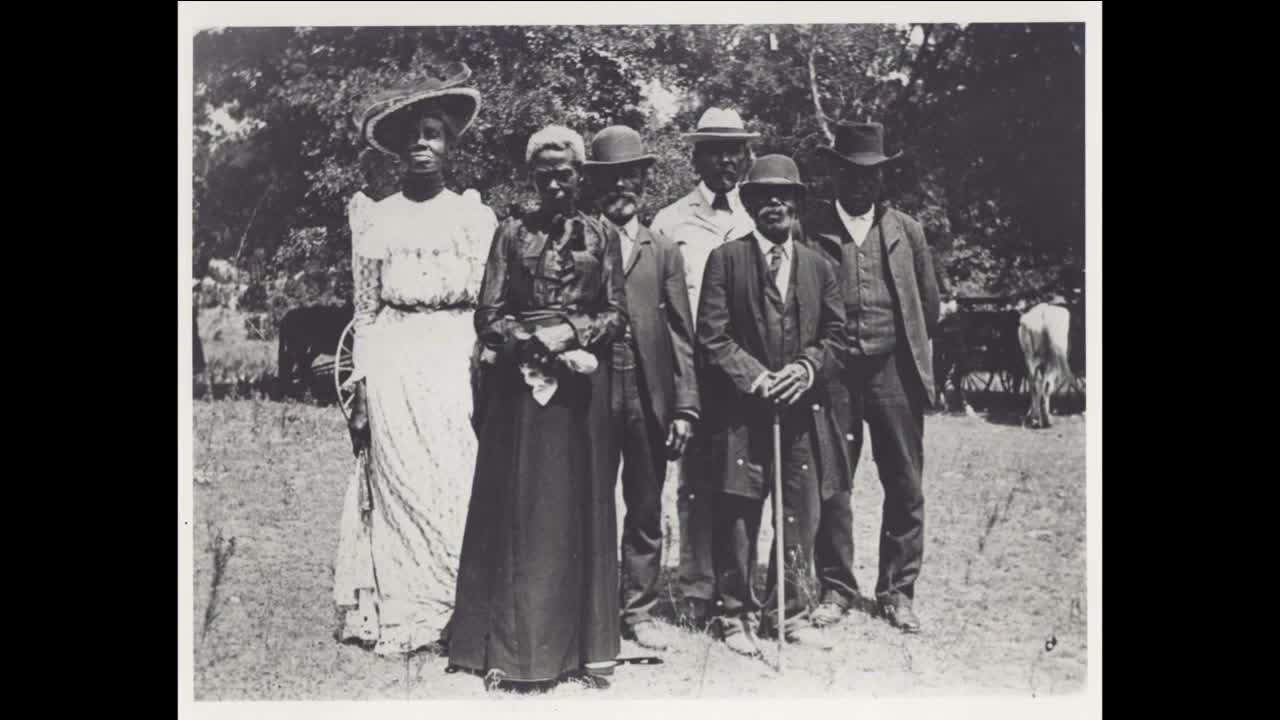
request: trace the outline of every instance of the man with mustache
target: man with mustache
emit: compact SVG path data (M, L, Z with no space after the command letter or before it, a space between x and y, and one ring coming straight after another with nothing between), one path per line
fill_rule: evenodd
M901 632L919 633L921 623L913 611L914 589L921 567L924 540L923 455L924 409L935 402L931 342L940 318L939 280L920 222L881 203L882 168L902 155L886 156L883 151L883 126L877 123L841 123L836 127L834 147L822 147L836 180L836 202L816 205L804 221L808 241L834 264L843 285L848 338L847 370L832 387L855 464L862 448L864 421L869 428L876 467L884 492L879 551L879 574L875 592L879 613ZM812 614L815 625L833 625L861 598L853 572L851 470L840 492L824 500L815 556L823 603Z
M755 228L739 197L738 182L752 162L748 141L759 138L758 134L747 131L739 114L733 110L711 107L702 114L694 132L685 135L693 144L693 164L700 178L699 184L689 193L657 213L650 227L652 232L668 239L678 247L684 259L691 306L696 317L700 299L700 287L706 262L711 251L725 242L751 232ZM681 612L687 622L699 627L708 617L714 582L711 554L710 492L700 489L705 471L700 443L695 439L680 466L678 502L681 543L679 582L684 602Z
M835 270L818 252L797 242L799 211L806 192L795 163L784 155L766 155L755 162L742 187L742 201L754 219L756 230L712 250L707 261L698 316L698 355L705 370L700 376L708 454L708 483L714 491L712 544L722 636L729 649L747 656L759 654L754 635L782 634L788 642L830 650L832 641L809 622L811 563L821 497L829 495L851 465L829 397L828 382L839 374L845 347L844 303ZM775 544L782 534L785 568L776 567L776 546L771 552L763 602L754 591L757 540L765 498L771 495L783 507L784 527L775 527ZM781 457L774 457L773 418L781 419ZM785 587L785 618L777 618L777 601L767 597ZM782 498L775 497L774 463L782 464Z
M622 484L626 511L622 541L622 632L643 647L662 651L672 644L668 627L655 622L652 613L658 602L663 540L662 493L668 459L681 458L699 417L699 400L693 360L693 328L682 255L670 241L648 231L636 215L655 156L645 153L640 134L625 125L603 128L592 140L591 155L584 168L589 192L598 212L620 231L630 323L624 338L613 343L612 408L615 422L613 459L615 472L618 460L622 461Z

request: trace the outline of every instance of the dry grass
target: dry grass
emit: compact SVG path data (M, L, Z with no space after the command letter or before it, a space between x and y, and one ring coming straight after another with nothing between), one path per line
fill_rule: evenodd
M277 342L267 340L249 332L246 327L246 315L238 311L221 308L207 308L201 310L197 321L207 365L206 372L209 383L222 384L242 382L255 383L266 377L275 377L277 360Z
M1027 695L1071 692L1083 689L1086 659L1085 526L1085 428L1081 418L1061 418L1052 430L1034 431L982 418L935 416L926 421L926 561L918 587L917 611L926 626L921 636L906 636L858 612L835 630L841 643L831 652L788 650L786 676L780 677L764 662L737 657L706 635L684 632L661 666L618 668L609 698L873 695L925 695L962 692ZM195 695L202 700L475 698L484 696L479 678L444 672L445 660L428 654L390 660L333 640L339 618L331 601L332 564L342 493L353 465L345 430L337 409L256 401L195 403L195 608ZM869 455L863 457L858 474L854 498L859 581L867 588L874 586L881 493ZM581 696L590 692L567 686L552 692L554 696ZM650 654L624 641L623 654ZM201 638L200 619L211 617L207 634ZM225 551L230 538L235 538L234 555Z

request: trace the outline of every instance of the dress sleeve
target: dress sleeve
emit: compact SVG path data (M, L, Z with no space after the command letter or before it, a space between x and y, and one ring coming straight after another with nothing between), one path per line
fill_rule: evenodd
M353 252L352 257L354 322L353 333L355 338L353 357L354 369L351 382L362 379L366 376L369 364L362 350L365 343L359 342L373 324L381 304L381 285L382 265L386 256L377 249L376 235L372 232L373 222L372 201L362 200L359 194L348 206L348 214L351 231Z
M466 206L467 219L464 236L465 247L458 248L458 254L462 262L461 270L465 273L465 281L462 286L465 290L465 299L470 300L478 298L485 270L486 258L485 252L494 236L498 227L498 220L492 209L482 203L477 193L472 196L473 190L469 190L462 196Z
M474 321L477 336L484 346L495 351L504 350L514 339L516 324L513 319L506 316L509 281L508 256L510 245L519 229L519 222L508 220L508 222L498 226L493 235L483 273Z

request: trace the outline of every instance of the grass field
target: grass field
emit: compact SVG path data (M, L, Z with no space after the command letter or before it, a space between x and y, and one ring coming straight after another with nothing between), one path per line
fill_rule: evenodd
M1086 677L1085 425L1082 417L1063 417L1051 430L1029 431L1010 419L938 415L926 420L926 555L915 606L924 624L924 633L908 637L857 611L835 630L840 645L831 652L787 650L785 675L780 677L766 662L738 657L705 634L684 632L661 666L618 668L609 698L871 695L875 696L993 693L1027 696L1081 691ZM333 640L339 617L331 601L332 564L342 495L353 465L346 433L337 409L268 401L198 402L194 403L194 688L196 700L461 699L485 696L477 677L444 674L445 660L428 653L390 660ZM859 580L866 591L874 585L881 493L869 454L863 456L855 482L854 512ZM577 696L590 692L565 685L552 695ZM624 640L623 654L649 654Z

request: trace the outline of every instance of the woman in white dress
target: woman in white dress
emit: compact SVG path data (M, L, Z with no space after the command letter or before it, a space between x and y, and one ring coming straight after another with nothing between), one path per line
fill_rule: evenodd
M476 90L457 86L471 74L461 65L450 78L379 100L367 109L361 122L364 139L377 150L400 156L404 174L400 192L376 202L366 199L351 203L355 318L355 398L349 424L354 450L363 462L346 495L335 575L335 601L347 611L340 638L371 644L378 654L406 653L447 641L447 628L452 612L459 555L474 468L475 440L466 412L470 405L470 354L475 340L471 314L483 271L484 255L496 227L496 217L471 190L461 196L443 187L448 150L474 119L481 98Z

